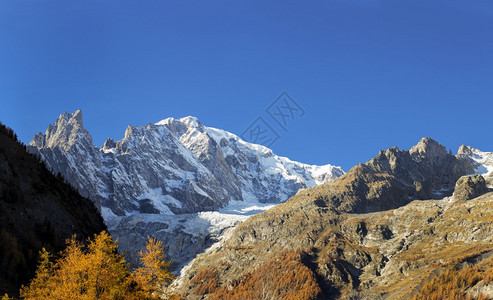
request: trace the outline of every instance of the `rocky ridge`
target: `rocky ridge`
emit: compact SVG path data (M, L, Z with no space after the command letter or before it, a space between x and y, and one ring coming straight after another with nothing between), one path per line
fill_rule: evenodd
M338 179L316 187L305 189L286 202L253 217L236 227L227 240L219 246L199 256L185 269L176 289L191 300L203 297L201 285L194 278L207 271L217 277L217 285L207 290L211 298L229 296L242 289L248 293L256 293L240 283L250 278L262 275L257 274L269 261L279 259L287 251L301 251L308 257L303 263L317 280L321 292L312 296L331 299L338 298L368 299L389 298L408 298L420 288L422 284L446 268L448 264L471 261L489 253L493 250L491 237L493 216L493 195L484 189L484 181L481 176L463 177L485 167L468 154L460 152L456 155L448 154L445 148L432 139L424 138L408 152L394 148L383 151L367 163L357 165ZM272 285L264 290L276 290L278 286ZM455 188L458 193L451 198Z

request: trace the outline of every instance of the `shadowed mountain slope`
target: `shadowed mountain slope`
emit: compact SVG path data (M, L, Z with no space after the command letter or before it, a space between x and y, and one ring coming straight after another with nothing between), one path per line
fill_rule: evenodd
M26 148L18 142L16 137L12 130L0 124L0 294L7 292L11 295L17 294L21 284L25 284L33 277L38 258L38 253L43 246L53 254L65 248L65 240L76 234L81 240L107 229L98 211L90 200L81 196L74 188L64 182L62 177L53 175L46 167L40 158L26 152Z

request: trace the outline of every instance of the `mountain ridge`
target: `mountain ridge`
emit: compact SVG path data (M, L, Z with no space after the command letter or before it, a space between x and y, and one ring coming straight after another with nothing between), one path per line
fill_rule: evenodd
M256 145L241 141L236 135L217 129L203 126L195 117L187 117L179 119L168 118L154 124L150 123L144 126L127 126L123 140L115 141L109 137L98 151L93 144L90 133L83 127L82 112L78 110L72 114L65 113L61 114L57 121L49 126L44 134L40 133L35 136L29 145L30 151L39 153L55 171L64 174L76 173L68 168L76 169L76 166L59 166L64 163L56 160L69 157L67 153L83 157L86 161L91 160L95 162L96 168L101 166L107 158L113 159L110 155L117 154L126 155L141 150L142 144L149 148L154 146L147 140L155 138L152 142L170 142L176 144L170 149L164 149L176 154L176 152L183 153L182 157L175 159L175 167L185 172L196 169L206 172L203 167L192 161L189 151L198 158L202 164L210 166L214 161L218 165L211 167L212 171L219 170L231 176L230 165L234 167L245 161L258 161L260 157L245 157L243 162L237 162L234 156L225 155L225 151L233 152L242 146L252 148L267 158L271 157L280 162L281 168L290 165L304 170L299 174L293 174L303 181L312 180L311 176L302 174L314 172L319 178L310 182L295 182L298 186L292 188L297 189L321 183L342 175L342 169L330 165L316 166L297 163L286 158L274 155L270 149L260 145ZM79 177L74 179L69 175L69 180L83 192L87 193L98 203L103 200L100 193L95 193L98 187L90 188L86 187L96 182L109 186L108 180L98 178L91 180L90 184ZM232 187L219 177L219 183L223 183L233 200L243 200L243 196L238 187ZM280 202L286 199L286 195L273 196L264 200L261 192L253 195L262 202ZM179 213L208 210L206 202L202 206L180 211L178 207L170 207L171 211L175 210ZM217 208L225 204L223 191L218 190L216 197L220 203L210 203L211 208ZM120 207L115 207L112 212L122 216L126 211ZM289 173L296 172L288 169L282 174L288 180ZM229 146L231 141L241 144L234 149ZM129 208L138 209L133 203L128 203ZM162 158L162 160L177 158L172 156ZM62 148L66 153L61 153L57 148ZM106 157L98 159L98 153ZM93 166L90 171L97 173ZM87 178L91 177L87 174L83 174ZM135 200L136 196L130 197L126 196Z
M59 172L86 196L94 200L101 211L111 233L120 238L120 247L128 252L134 253L146 244L142 235L150 235L163 240L169 247L170 257L180 266L216 240L222 231L245 219L249 215L286 200L301 189L329 181L343 174L342 168L330 165L318 166L302 164L276 155L266 147L245 142L232 133L202 125L197 118L187 117L179 119L169 118L142 126L127 126L123 139L115 141L109 137L99 149L93 145L90 133L83 127L82 112L78 110L71 114L64 113L43 133L37 134L28 147L31 152L39 154L54 172Z
M249 219L236 227L221 245L197 257L184 271L177 288L191 299L198 299L203 296L201 286L194 277L213 273L217 283L208 292L212 298L233 297L236 293L256 293L240 283L251 278L266 276L258 273L273 260L283 260L283 253L292 251L305 253L309 258L304 264L317 281L322 294L312 294L311 297L332 298L378 299L387 295L390 291L380 292L378 282L385 279L390 282L400 269L415 268L414 264L406 265L399 257L407 257L412 254L408 249L425 249L426 241L433 237L427 226L437 220L441 231L450 230L448 241L454 236L467 241L467 232L455 230L449 225L459 220L438 218L450 208L457 209L457 214L464 210L458 208L470 198L479 198L482 206L489 207L493 200L491 193L481 198L487 191L484 179L461 179L479 169L479 163L463 153L451 155L440 144L429 138L422 138L418 144L407 151L394 148L380 151L378 155L364 164L359 164L337 179L302 191L287 201ZM473 254L492 250L485 244L470 243L465 245L458 253L443 257L451 260L458 259L469 251ZM484 237L493 229L485 225L477 234ZM284 276L288 270L280 268L274 276ZM276 285L264 288L269 292L279 291ZM467 225L474 229L480 222L472 222ZM446 251L446 247L437 246L435 251ZM424 260L423 268L429 266L431 262ZM378 220L382 218L390 218L390 223ZM393 281L392 286L399 284Z

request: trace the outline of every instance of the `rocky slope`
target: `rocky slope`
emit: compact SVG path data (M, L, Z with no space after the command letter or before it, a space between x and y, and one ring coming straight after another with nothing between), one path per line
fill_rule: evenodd
M273 154L270 149L245 142L234 135L225 131L204 126L194 117L178 119L168 118L157 123L144 126L128 126L123 139L115 142L110 137L101 148L94 147L90 133L83 126L82 114L80 110L72 114L64 113L46 131L35 136L29 146L30 151L39 154L54 172L59 172L84 195L94 200L100 208L111 233L120 239L120 248L131 254L142 247L148 234L164 241L168 247L170 257L180 266L212 243L223 230L243 220L248 216L289 198L301 189L329 181L343 174L342 169L331 165L319 166L305 165Z
M106 229L98 210L90 200L81 196L74 188L65 183L62 177L53 175L46 167L39 158L27 153L25 147L17 141L13 132L9 129L0 124L0 294L7 292L12 296L17 294L21 284L25 284L33 277L38 258L38 253L43 246L52 253L56 253L64 248L65 240L76 234L83 240Z
M408 152L393 148L381 152L367 163L357 165L338 179L322 185L304 190L286 202L250 218L238 226L222 244L197 257L184 271L176 289L189 299L198 299L206 295L213 299L249 294L256 299L262 299L258 287L250 288L246 283L252 278L270 278L260 290L265 294L281 297L283 292L297 290L303 299L318 298L350 298L357 299L408 298L420 288L422 284L446 268L448 264L478 260L489 255L493 248L492 237L493 197L491 193L479 196L487 192L482 177L461 177L475 172L483 167L467 153L448 154L444 147L429 138L424 138ZM316 279L319 288L298 287L299 278L286 283L289 267L274 269L266 274L266 266L280 260L286 265L298 266L302 264L307 277ZM286 253L297 253L292 260L286 263Z

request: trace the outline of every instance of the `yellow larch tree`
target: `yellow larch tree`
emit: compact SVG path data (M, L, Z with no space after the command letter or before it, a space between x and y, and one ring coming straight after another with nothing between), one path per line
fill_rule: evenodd
M149 238L145 251L140 251L142 266L130 273L124 259L117 251L117 244L107 232L103 232L88 241L87 247L77 241L75 236L68 240L66 249L60 253L60 257L53 264L50 260L51 256L44 248L40 253L40 258L36 275L28 287L22 287L20 293L22 299L76 299L80 300L99 299L158 299L163 293L163 289L175 278L168 269L171 263L170 261L165 261L166 256L162 242Z
M166 256L163 243L160 241L150 237L148 239L145 250L139 251L140 259L142 266L134 270L133 275L134 279L138 284L141 287L143 295L147 297L153 297L158 293L162 292L164 288L168 286L175 278L168 269L171 264L171 261L166 261Z
M28 299L33 298L48 298L50 289L49 287L50 277L53 276L53 268L52 264L50 260L51 256L49 252L43 247L39 254L39 260L38 267L36 271L36 276L31 282L30 286L21 288L21 296Z

